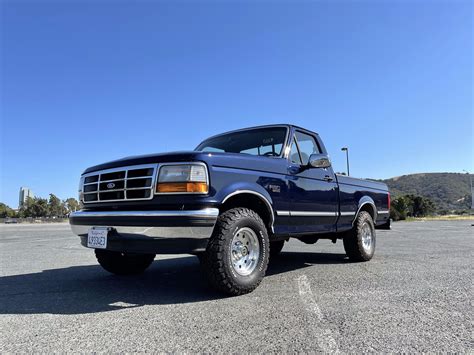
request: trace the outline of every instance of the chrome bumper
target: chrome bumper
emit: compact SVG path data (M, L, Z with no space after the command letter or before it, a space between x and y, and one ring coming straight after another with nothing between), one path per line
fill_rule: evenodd
M207 208L200 210L158 211L83 211L73 212L69 218L70 223L73 233L79 236L86 236L91 228L97 226L107 226L114 230L118 236L123 236L128 239L132 239L135 237L148 237L154 239L177 239L181 238L190 239L206 239L210 237L220 211L216 208Z

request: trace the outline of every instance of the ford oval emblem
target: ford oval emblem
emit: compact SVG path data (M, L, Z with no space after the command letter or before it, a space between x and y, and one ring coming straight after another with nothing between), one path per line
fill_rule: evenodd
M107 186L108 189L113 189L115 186L115 184L113 183L108 183Z

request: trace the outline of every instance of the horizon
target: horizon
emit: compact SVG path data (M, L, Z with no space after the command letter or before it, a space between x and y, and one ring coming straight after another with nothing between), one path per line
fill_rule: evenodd
M1 40L1 87L0 201L16 209L20 187L29 187L36 196L47 198L50 192L62 199L76 197L80 175L87 167L127 156L192 149L207 137L230 130L282 121L318 132L325 144L336 172L346 172L345 155L339 148L349 146L351 177L384 179L413 174L474 172L472 87L473 6L470 1L446 2L384 2L226 3L164 3L122 3L111 6L106 3L2 3Z
M380 179L368 177L361 178L363 179L382 180L386 181L384 180L394 179L406 176L418 175L429 174L450 174L469 175L473 175L474 177L474 174L465 172L421 172L417 173L410 173L392 177ZM51 192L44 196L35 195L33 189L27 186L23 186L19 187L18 191L19 193L22 188L26 188L30 189L35 199L36 197L48 199L49 198L49 194L53 194L59 198L64 201L65 200L69 198L73 198L77 200L79 196L69 196L65 197L59 196L55 193ZM21 207L19 205L15 207L6 203L5 202L0 200L0 203L4 203L9 207L15 210L17 210ZM340 172L335 173L340 175Z

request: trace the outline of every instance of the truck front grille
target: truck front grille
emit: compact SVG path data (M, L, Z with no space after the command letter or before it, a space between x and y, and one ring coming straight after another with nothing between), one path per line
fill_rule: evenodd
M83 193L83 203L87 204L89 203L108 202L130 200L145 200L153 198L153 189L155 185L155 180L157 167L156 163L151 165L142 165L104 170L83 175L82 191Z

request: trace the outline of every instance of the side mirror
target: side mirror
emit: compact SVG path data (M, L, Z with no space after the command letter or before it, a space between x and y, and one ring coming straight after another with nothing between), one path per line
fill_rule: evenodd
M310 158L309 159L309 166L315 168L327 168L331 166L331 163L328 156L324 154L311 154Z

